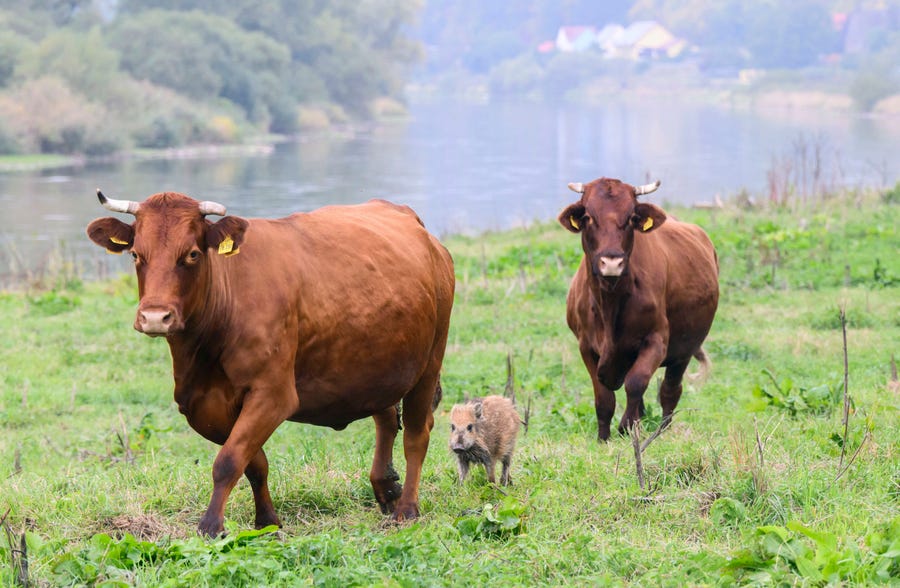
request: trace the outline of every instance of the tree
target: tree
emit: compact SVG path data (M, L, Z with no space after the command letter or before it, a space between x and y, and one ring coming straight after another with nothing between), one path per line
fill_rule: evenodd
M137 79L144 79L200 100L208 100L218 97L232 101L243 109L250 120L269 123L273 109L279 112L280 127L285 127L284 111L293 109L295 101L278 98L277 81L287 78L290 62L288 48L259 33L246 31L225 18L196 12L188 13L156 10L123 17L114 24L110 33L113 45L121 51L123 68Z
M407 68L421 56L418 44L407 37L407 32L420 6L420 0L331 0L327 2L312 0L236 0L224 3L213 0L121 0L120 14L133 18L150 10L163 8L172 13L184 14L196 10L212 12L248 33L259 33L287 48L290 56L289 71L278 77L284 84L282 91L301 100L332 100L359 114L365 114L372 99L382 94L399 95Z
M102 97L110 85L114 83L120 74L118 53L108 46L98 28L83 33L64 28L52 32L37 44L29 46L23 51L20 64L16 71L21 78L30 79L45 76L56 76L65 80L69 87L86 96L94 98Z

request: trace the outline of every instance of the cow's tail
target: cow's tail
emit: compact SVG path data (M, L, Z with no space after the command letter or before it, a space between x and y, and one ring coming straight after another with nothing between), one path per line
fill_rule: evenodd
M704 382L707 378L711 370L712 364L708 355L702 347L695 352L693 356L699 363L699 370L689 376L689 380L693 383L698 384Z

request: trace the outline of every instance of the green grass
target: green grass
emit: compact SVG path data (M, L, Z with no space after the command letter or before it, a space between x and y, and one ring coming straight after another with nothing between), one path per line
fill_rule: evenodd
M900 387L890 381L890 358L900 356L900 213L897 205L871 199L860 205L841 199L820 204L814 212L720 210L674 212L707 228L720 253L722 291L720 309L707 343L714 369L703 385L688 384L673 425L642 454L647 488L639 488L630 440L614 436L609 444L598 445L590 382L565 323L565 294L581 253L578 239L554 224L446 242L456 261L459 286L442 381L446 398L440 407L421 486L422 519L412 525L386 526L370 491L368 476L374 441L371 421L356 422L342 432L286 422L267 443L273 500L286 526L278 533L253 531L252 497L245 480L234 490L226 511L228 538L206 542L194 530L211 492L211 465L217 448L192 432L172 401L171 365L166 344L131 330L136 298L134 277L0 296L0 514L15 537L26 535L30 580L51 585L452 585L797 585L897 583L900 565ZM480 468L460 487L448 445L448 409L466 395L503 392L507 352L513 353L520 406L532 396L531 423L514 456L511 488L491 487ZM846 439L842 423L843 363L839 308L848 316L849 389L853 407ZM6 534L0 531L0 586L14 583L13 558ZM648 432L660 419L654 393L648 391ZM402 447L398 440L394 454L402 472Z
M68 166L81 161L83 158L60 155L40 154L30 154L28 155L0 155L0 172L32 171L43 169L49 169Z

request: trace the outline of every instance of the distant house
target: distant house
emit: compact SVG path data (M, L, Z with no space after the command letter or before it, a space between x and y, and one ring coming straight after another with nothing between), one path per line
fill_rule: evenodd
M687 47L687 42L675 36L664 27L655 21L638 21L631 24L612 40L612 46L613 56L621 58L639 59L646 58L674 58L681 54Z
M596 43L604 55L611 56L616 53L616 40L625 33L625 28L621 25L614 23L605 26L596 34Z
M559 28L556 39L556 50L563 52L584 51L596 45L596 29L592 26L565 26Z
M644 59L675 58L687 48L687 42L671 33L664 27L655 21L638 21L626 27L613 23L605 25L598 33L594 26L567 26L559 28L555 43L555 50L563 52L576 52L597 48L605 57L637 60ZM548 48L546 44L541 44L538 50L545 53Z

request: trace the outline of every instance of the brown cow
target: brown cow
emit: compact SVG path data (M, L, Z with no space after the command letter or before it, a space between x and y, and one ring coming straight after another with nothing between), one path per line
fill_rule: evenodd
M718 301L718 263L714 247L705 232L697 226L669 219L663 210L653 204L637 202L637 196L654 191L660 182L635 188L616 179L601 178L586 184L569 184L569 188L582 195L580 200L564 209L558 220L569 231L581 234L584 257L573 279L567 299L567 323L578 339L580 352L591 378L594 390L599 440L608 440L616 401L614 392L624 384L628 402L618 429L622 433L644 415L643 395L654 372L661 366L667 368L658 394L663 413L662 427L668 425L682 393L682 379L692 357L697 357L706 369L708 360L701 346L712 324Z
M262 445L285 419L342 429L352 421L373 416L377 438L370 480L380 508L397 520L417 518L419 480L434 421L432 413L448 331L455 281L451 257L410 208L378 200L355 206L332 206L275 220L225 216L213 224L205 215L225 215L225 206L212 202L198 202L180 193L157 193L141 203L108 199L97 191L102 205L111 210L135 215L132 226L112 217L94 220L86 230L93 241L113 252L130 251L135 261L140 297L134 328L150 336L166 336L173 360L176 402L192 428L221 447L213 466L213 494L198 529L209 537L222 533L226 500L242 474L247 476L254 494L257 528L279 523L267 487L268 463ZM392 465L393 444L400 425L400 401L402 405L403 443L407 463L405 484L401 486Z

